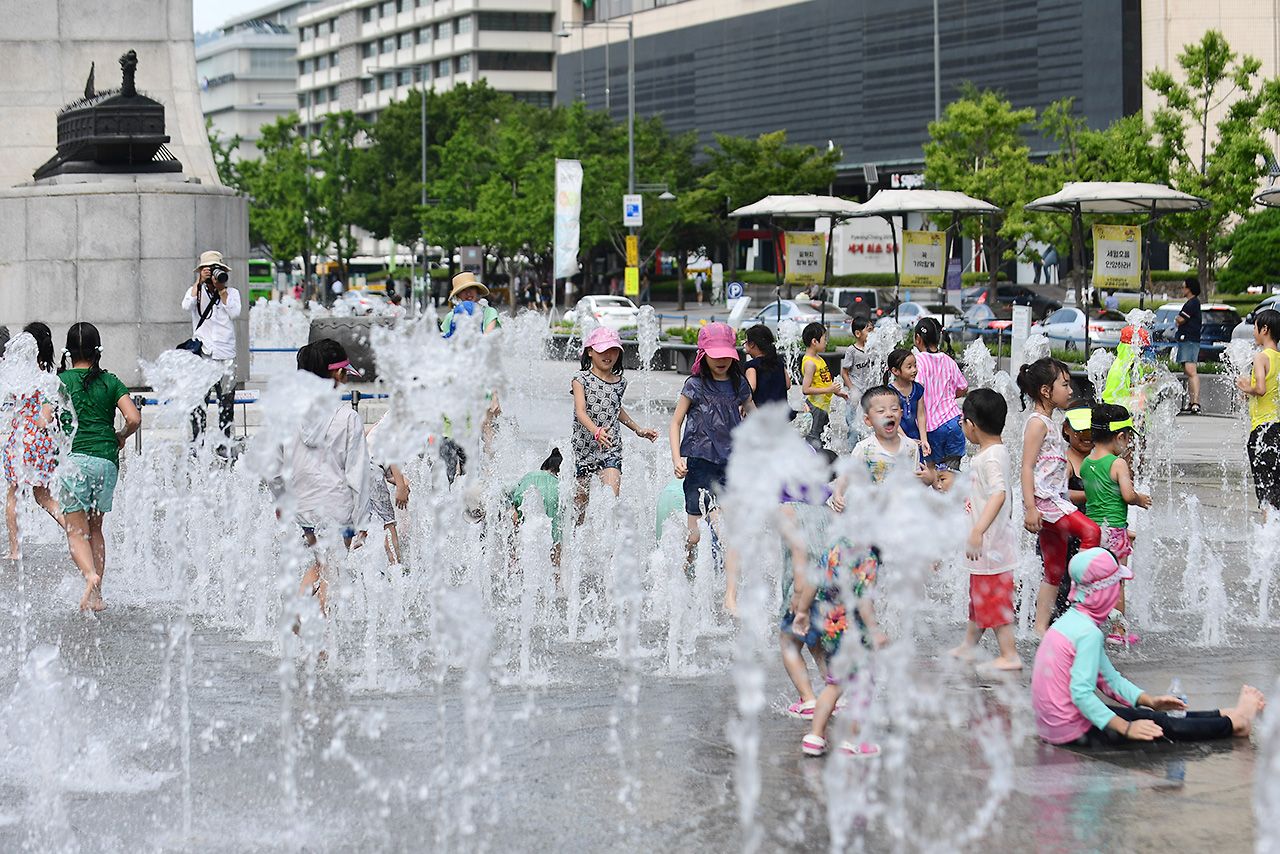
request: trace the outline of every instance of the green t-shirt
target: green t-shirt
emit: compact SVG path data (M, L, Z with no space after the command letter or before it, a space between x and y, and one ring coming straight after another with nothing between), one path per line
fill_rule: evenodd
M118 443L114 426L116 406L120 398L128 395L128 390L114 374L103 372L85 387L83 380L90 370L81 368L64 371L59 374L59 379L71 402L75 413L76 425L70 452L101 458L118 465ZM63 413L62 420L65 432L71 433L72 421L70 413Z
M561 516L559 496L559 478L547 471L540 470L526 474L509 492L510 500L515 509L519 512L527 490L532 486L542 495L545 514L551 519L552 541L558 544L561 540ZM519 516L523 520L523 513Z
M1128 506L1122 496L1119 484L1110 477L1110 469L1117 457L1113 455L1107 455L1097 461L1088 456L1081 464L1081 478L1084 484L1086 495L1086 515L1097 524L1115 528L1127 528Z
M491 306L485 305L481 315L481 325L480 327L482 332L488 328L491 323L496 323L495 329L500 327L500 317L498 311ZM450 336L453 330L453 323L454 311L452 310L445 315L441 322L442 331L446 337Z

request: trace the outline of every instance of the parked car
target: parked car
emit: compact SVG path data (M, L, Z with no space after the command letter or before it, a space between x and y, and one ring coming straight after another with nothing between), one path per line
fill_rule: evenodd
M587 295L580 298L572 309L565 313L564 320L571 324L576 324L585 311L593 315L599 324L615 330L636 326L639 309L629 298L618 296Z
M360 289L352 289L344 292L336 299L334 308L336 312L341 313L344 309L356 316L389 314L390 302L387 297L382 294Z
M1244 340L1253 341L1254 327L1253 320L1258 312L1265 309L1280 310L1280 294L1275 294L1264 299L1251 310L1240 323L1235 326L1231 334L1231 340Z
M829 302L824 304L820 302L812 301L781 300L770 303L762 308L753 316L742 321L740 329L763 324L776 333L780 322L789 319L803 326L810 322L825 322L829 328L836 327L847 322L849 318L838 306Z
M1200 342L1202 351L1220 352L1233 337L1233 331L1242 323L1239 314L1234 307L1224 304L1207 303L1201 305L1202 325ZM1185 301L1178 301L1164 304L1155 310L1155 320L1152 328L1153 340L1157 345L1166 345L1172 348L1176 341L1177 328L1176 319ZM1252 331L1250 327L1248 338L1252 339Z
M893 313L896 302L891 291L886 288L855 288L841 287L828 290L828 299L840 307L849 317L862 316L875 320Z
M945 328L953 339L962 342L970 341L980 337L986 338L997 336L1011 327L1013 321L998 316L992 308L983 302L970 307L962 314L954 317Z
M900 304L875 323L876 327L889 326L896 322L904 333L911 331L924 317L932 317L945 326L949 320L958 317L959 313L954 306L922 303L916 302L905 302Z
M1070 307L1059 309L1031 327L1032 333L1042 333L1053 343L1060 344L1067 350L1082 349L1084 345L1086 316L1080 308ZM1087 319L1089 338L1089 347L1094 348L1119 346L1122 329L1127 325L1124 315L1116 311L1092 310Z
M1031 305L1033 318L1042 319L1052 312L1063 308L1061 301L1047 296L1025 285L1005 283L997 285L993 308L998 311L1010 309L1015 305ZM986 285L981 285L962 290L962 304L966 306L987 303L989 299Z

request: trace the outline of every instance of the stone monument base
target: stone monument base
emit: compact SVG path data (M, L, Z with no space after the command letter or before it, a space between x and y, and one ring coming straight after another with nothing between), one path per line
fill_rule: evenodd
M226 187L167 181L133 181L126 179L91 183L43 184L0 189L0 305L0 320L15 336L24 324L39 319L51 327L57 352L63 347L67 330L74 322L89 321L100 329L103 341L103 366L133 389L145 385L137 360L151 360L191 336L191 316L180 305L184 290L195 281L193 268L201 251L219 249L231 269L231 285L241 291L243 309L237 325L237 381L248 376L248 201Z

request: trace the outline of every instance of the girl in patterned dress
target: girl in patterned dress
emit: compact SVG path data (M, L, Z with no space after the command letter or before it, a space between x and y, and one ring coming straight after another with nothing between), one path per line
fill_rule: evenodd
M571 385L575 410L571 444L574 455L578 487L576 491L577 523L581 523L586 507L591 477L596 474L618 496L622 464L622 450L620 425L625 425L639 436L652 442L659 436L655 429L639 427L621 405L627 382L622 375L622 343L617 331L601 326L592 331L585 339L580 371L574 375Z
M14 409L9 436L4 448L4 473L8 486L6 506L6 518L10 548L8 558L17 559L20 553L17 519L19 486L30 486L35 500L63 527L63 517L49 487L56 460L54 443L47 429L53 418L53 403L36 389L13 402ZM53 343L50 328L42 322L34 322L25 326L24 333L9 343L5 359L25 359L34 361L41 371L53 373Z

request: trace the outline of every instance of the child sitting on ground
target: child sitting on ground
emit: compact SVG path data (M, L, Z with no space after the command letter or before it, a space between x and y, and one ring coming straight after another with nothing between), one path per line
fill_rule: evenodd
M899 397L893 389L886 386L876 386L863 393L860 406L864 413L864 422L873 432L855 446L852 456L856 462L865 465L874 483L881 483L899 465L916 472L921 481L932 484L935 473L923 468L918 443L902 434L900 428L902 413Z
M812 418L810 430L805 439L816 449L823 449L822 436L830 420L831 397L837 396L849 401L849 393L841 388L838 381L833 381L827 362L823 356L828 344L828 332L821 323L815 321L808 324L801 333L806 349L802 362L802 392L807 396Z
M1000 651L999 657L983 667L1006 671L1022 669L1022 663L1015 646L1013 627L1014 570L1020 560L1009 492L1011 481L1009 456L1001 438L1007 414L1007 406L1002 396L993 390L984 388L972 391L963 400L961 425L967 440L980 446L970 463L971 485L965 506L973 525L966 546L966 565L970 574L970 600L968 625L963 643L950 652L954 657L971 660L985 629L993 629Z
M1086 513L1100 528L1102 546L1110 551L1118 560L1121 570L1116 610L1120 614L1107 638L1108 643L1129 645L1138 641L1137 636L1126 632L1123 622L1124 602L1124 580L1134 577L1128 566L1128 559L1132 552L1132 539L1128 527L1128 505L1150 508L1151 498L1134 490L1131 467L1125 457L1129 453L1133 422L1127 409L1121 405L1104 403L1094 407L1091 433L1094 447L1080 469L1086 495Z
M782 544L783 559L780 639L782 659L788 674L800 695L799 701L790 705L786 712L792 717L810 721L816 704L816 698L802 652L806 645L821 675L827 677L826 661L816 623L817 615L811 612L808 632L799 635L794 628L795 613L792 609L797 587L796 578L806 578L822 566L826 558L827 530L831 511L841 512L845 503L839 488L826 487L819 489L802 487L796 489L784 488L780 508L779 528ZM836 453L824 450L829 468L835 463Z
M793 630L796 634L808 633L810 626L810 608L816 601L821 622L817 627L828 661L826 684L816 701L810 733L802 739L802 753L812 756L821 755L827 749L826 729L837 702L846 689L855 687L859 696L855 708L864 715L870 699L872 673L870 651L886 646L890 640L879 628L874 609L874 590L879 561L874 549L858 546L842 537L829 549L819 582L797 576L797 589L793 602L794 619ZM842 753L859 757L875 756L880 752L879 745L845 739L839 748ZM857 738L860 724L854 719L850 724L852 737Z
M1049 744L1087 747L1114 745L1128 740L1149 741L1163 737L1175 742L1249 736L1256 715L1266 707L1263 695L1255 687L1243 686L1235 707L1205 712L1186 712L1185 717L1173 717L1164 712L1186 709L1184 700L1170 696L1152 697L1121 676L1107 658L1100 627L1108 618L1119 596L1120 566L1107 549L1095 547L1080 551L1070 562L1073 608L1054 622L1037 651L1031 684L1032 702L1040 737ZM1099 690L1124 706L1105 703L1095 694Z

